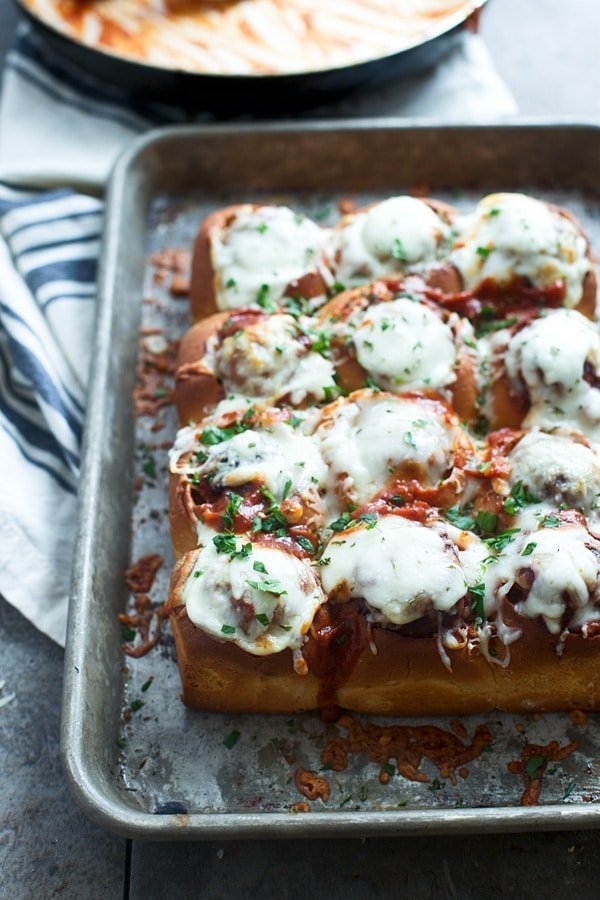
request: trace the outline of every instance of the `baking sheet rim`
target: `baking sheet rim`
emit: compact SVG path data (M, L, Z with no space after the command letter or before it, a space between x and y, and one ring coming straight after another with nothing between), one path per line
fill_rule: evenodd
M600 121L517 117L505 123L474 124L398 119L322 120L311 124L288 122L259 125L178 126L157 129L137 139L121 156L112 171L107 196L99 279L97 325L85 431L81 480L88 488L81 498L72 580L66 650L61 731L61 756L68 783L78 803L91 820L126 837L162 840L366 836L374 834L482 833L600 828L600 803L551 804L532 807L486 807L443 809L404 809L380 811L329 811L292 814L288 812L236 813L201 813L162 815L137 810L113 797L102 786L85 750L83 721L85 714L85 641L86 593L92 589L94 537L94 510L99 487L100 461L93 451L94 436L107 420L105 381L109 364L108 339L115 304L113 291L119 258L119 237L122 232L130 173L141 162L147 150L163 141L180 138L199 141L218 132L232 136L243 133L311 133L373 129L391 131L465 129L480 131L492 129L569 129L590 131L600 135Z

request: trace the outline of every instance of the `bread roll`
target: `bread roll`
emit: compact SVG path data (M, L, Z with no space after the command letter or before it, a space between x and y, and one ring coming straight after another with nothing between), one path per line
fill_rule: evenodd
M181 343L175 397L182 426L170 455L170 524L176 558L168 604L187 706L226 712L293 713L316 708L329 720L342 708L374 715L464 714L496 709L519 711L600 708L600 674L596 661L600 631L600 336L592 319L596 288L590 247L578 223L566 211L517 194L486 197L469 217L433 200L396 197L344 217L332 234L284 208L247 205L221 210L205 220L195 243L193 301L195 316L213 314L194 325ZM317 302L288 304L290 295Z
M220 311L251 307L272 310L285 303L284 298L299 297L305 299L323 298L332 279L326 263L325 250L328 233L304 216L294 213L286 207L274 207L255 204L243 204L215 211L206 218L198 231L193 250L191 288L192 317L196 320Z

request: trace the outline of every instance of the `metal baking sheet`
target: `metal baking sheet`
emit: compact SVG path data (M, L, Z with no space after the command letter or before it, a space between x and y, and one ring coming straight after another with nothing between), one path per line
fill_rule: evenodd
M462 207L488 191L523 189L565 205L580 217L596 249L600 248L600 126L519 122L509 126L425 126L387 121L333 124L167 129L141 139L116 167L108 196L96 347L85 440L79 530L75 557L66 659L62 751L68 779L85 812L101 824L128 836L165 839L366 835L377 833L471 832L596 827L600 825L600 714L581 722L566 714L535 716L495 713L461 718L470 740L478 724L485 723L493 734L490 750L468 765L468 776L453 785L426 761L421 768L431 781L422 784L395 775L387 786L379 782L379 767L359 754L342 773L324 772L332 789L328 802L314 801L309 812L293 813L295 804L302 800L292 776L298 766L320 772L322 746L340 731L337 724L324 725L315 712L293 716L226 716L186 710L179 700L179 678L168 628L156 649L140 660L123 657L118 616L129 600L122 575L129 562L148 552L159 552L166 560L151 592L155 603L166 597L171 556L166 513L166 445L177 427L173 408L161 410L162 431L151 431L152 419L134 418L132 399L140 329L160 328L168 340L180 338L188 324L188 304L171 296L168 282L158 284L150 257L164 249L189 248L201 218L214 207L249 200L287 203L325 221L334 221L336 199L351 197L360 203L419 186ZM539 806L520 806L523 780L508 771L508 763L519 758L524 742L543 743L577 741L576 752L547 769ZM451 717L426 720L450 730ZM394 721L370 717L379 725Z

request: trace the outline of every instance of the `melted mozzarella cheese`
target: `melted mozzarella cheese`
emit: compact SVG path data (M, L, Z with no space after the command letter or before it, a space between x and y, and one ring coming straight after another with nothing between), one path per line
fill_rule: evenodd
M515 583L521 584L526 597L515 605L517 612L528 618L542 617L551 634L558 634L561 630L561 619L568 605L580 615L584 611L591 612L599 583L598 563L600 546L582 526L558 527L520 535L503 553L489 570L499 597L506 596Z
M416 401L387 395L367 394L340 402L315 433L323 457L328 465L333 489L341 484L344 494L357 504L364 503L383 488L390 481L392 473L404 472L408 477L417 477L426 484L437 484L452 467L455 427L449 425L427 405Z
M407 298L400 298L390 302L378 304L366 310L362 315L353 336L358 361L373 376L377 383L387 390L396 391L401 387L441 389L455 381L456 349L451 328L440 319L429 307Z
M532 407L525 420L526 427L560 425L593 437L600 436L600 391L587 383L583 377L587 362L594 372L600 371L600 335L596 326L577 312L560 309L534 321L514 336L504 357L504 362L508 376L517 385L523 382L527 389Z
M218 308L224 310L245 307L256 307L259 294L265 300L275 304L282 299L287 285L310 272L319 271L325 278L329 277L322 262L327 233L305 216L298 215L286 207L261 207L255 210L248 206L242 209L229 228L212 235L211 246L213 268L216 274L216 296Z
M292 404L301 404L309 395L321 401L325 395L323 387L334 384L334 368L332 363L320 354L309 350L298 338L298 329L293 318L285 314L274 314L229 337L225 338L214 354L214 368L226 392L239 391L253 397L269 397L274 401L289 394Z
M326 600L310 566L300 559L277 548L253 544L251 553L245 558L230 558L228 554L218 552L212 540L198 553L194 567L183 588L183 600L192 623L217 640L232 642L253 655L266 655L280 652L287 648L300 649L318 607ZM236 542L238 551L245 541L238 538Z
M386 516L379 519L374 527L356 527L333 537L329 542L322 556L330 561L321 568L322 585L327 594L340 590L349 597L364 599L371 609L374 621L399 625L407 624L423 616L430 609L447 613L466 594L469 586L461 560L461 551L449 538L447 529L441 527L428 527L397 516Z
M204 445L196 438L201 432L196 428L188 426L180 430L170 456L170 468L172 472L186 474L197 474L202 478L208 478L213 485L225 488L234 488L250 482L257 482L264 485L279 501L294 494L310 499L315 505L319 503L318 488L326 483L327 470L315 441L282 422L274 422L267 431L250 429L214 445ZM195 454L201 453L200 460Z
M598 518L597 507L600 503L600 455L596 449L582 444L571 435L563 433L549 434L534 430L524 435L510 455L511 470L509 482L512 486L520 482L527 487L531 495L541 501L526 507L520 515L519 526L527 528L536 527L538 513L556 510L563 502L569 508L577 509L594 519Z
M335 254L337 261L336 278L343 283L383 276L405 270L420 271L432 265L439 259L450 229L429 206L420 200L409 196L398 196L378 203L365 213L359 213L351 217L345 225L334 233Z
M509 283L515 275L527 278L536 287L548 286L556 282L564 282L566 290L565 306L574 307L581 299L583 281L591 266L586 254L586 242L571 220L552 210L547 204L521 194L493 194L483 199L472 215L463 217L457 224L458 238L449 259L460 271L466 288L473 289L488 277L501 284Z

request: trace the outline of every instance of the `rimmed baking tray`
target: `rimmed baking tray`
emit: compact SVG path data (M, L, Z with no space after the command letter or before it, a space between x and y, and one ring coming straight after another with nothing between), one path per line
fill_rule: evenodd
M395 777L389 785L379 783L377 767L357 756L345 772L330 775L331 800L313 802L311 811L293 815L294 803L302 799L292 782L295 766L319 770L321 749L339 726L321 724L316 714L290 717L226 716L187 711L178 700L179 683L171 641L167 633L156 650L140 660L123 659L118 615L128 600L123 575L129 561L148 551L161 552L167 561L154 587L154 599L165 597L170 553L166 519L166 450L175 426L173 410L163 413L164 430L152 433L149 422L134 418L132 401L139 329L160 328L168 339L182 335L187 323L187 304L170 296L167 285L154 277L150 257L165 248L189 247L200 219L209 210L227 202L257 199L289 203L327 221L339 197L356 197L360 202L415 187L461 205L492 189L525 189L568 206L581 218L596 248L600 247L600 125L523 122L501 126L437 126L385 120L350 123L163 129L139 140L116 165L108 192L95 354L84 443L80 515L74 565L65 670L62 753L68 780L84 811L97 822L128 836L165 839L366 835L380 833L482 832L599 827L600 815L600 715L585 722L560 714L538 717L491 714L463 719L468 736L484 721L493 733L492 749L469 765L469 777L452 786L425 765L426 785ZM545 774L541 806L519 806L522 783L506 767L519 757L524 741L541 743L577 741L576 751ZM450 719L436 719L434 723L449 728Z

